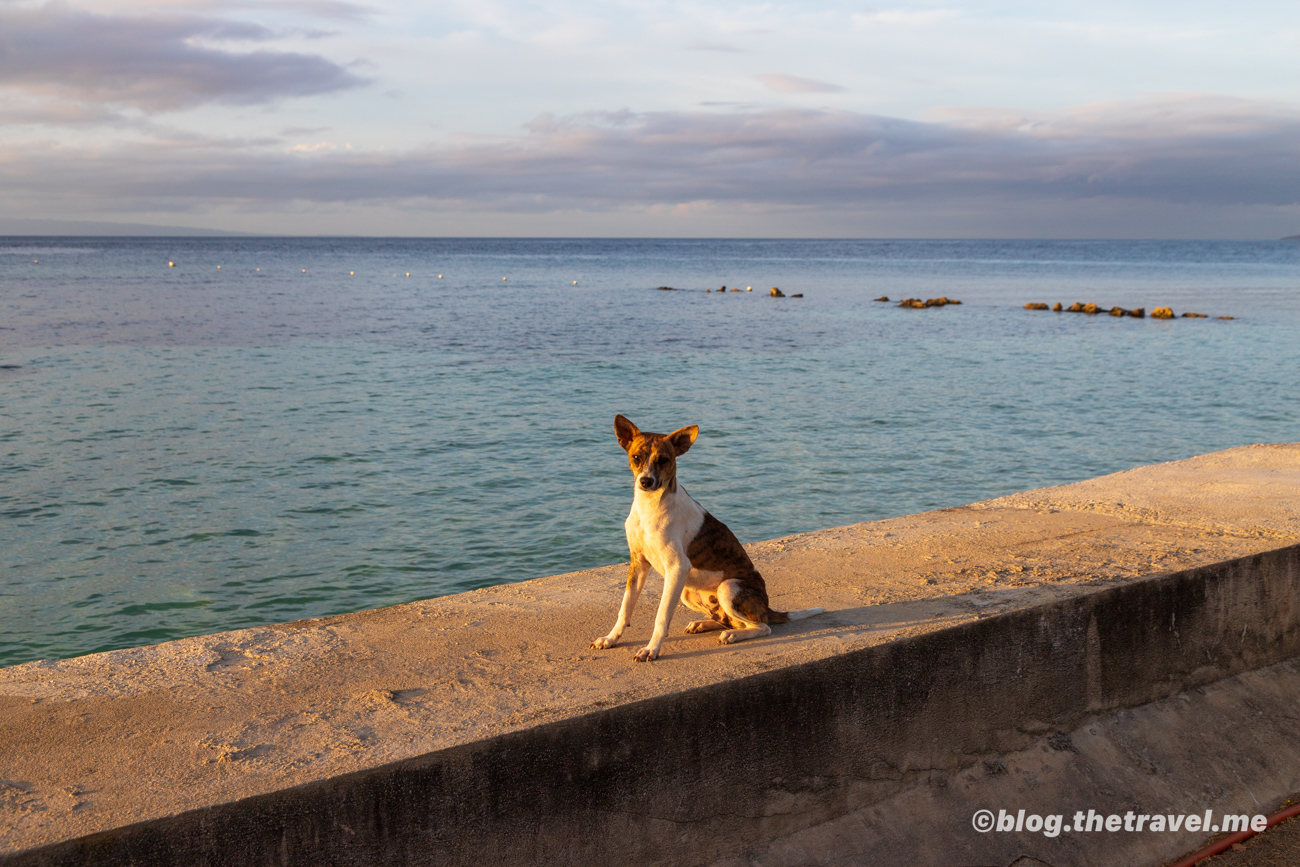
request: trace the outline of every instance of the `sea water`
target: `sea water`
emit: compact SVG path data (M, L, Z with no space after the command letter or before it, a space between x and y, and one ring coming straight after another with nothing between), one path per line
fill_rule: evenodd
M0 664L74 655L202 633L368 608L616 562L626 556L621 525L631 498L631 478L611 426L620 411L648 431L698 424L702 433L679 467L681 483L745 542L959 504L1244 444L1300 440L1300 243L1134 242L0 238ZM1030 301L1201 311L1212 318L1167 321L1024 310ZM946 296L963 304L919 310L896 307L898 298Z

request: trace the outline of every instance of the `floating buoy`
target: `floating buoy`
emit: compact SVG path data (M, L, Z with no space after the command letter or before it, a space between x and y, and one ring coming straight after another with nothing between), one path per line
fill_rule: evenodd
M34 264L39 264L39 261L37 260L33 260Z
M747 292L752 292L752 286L748 286L746 289Z
M168 267L174 267L174 263L173 261L169 261L168 263Z
M439 274L438 277L438 279L443 279L443 275L441 274Z
M350 276L354 276L355 274L355 272L354 271L350 271Z
M256 268L255 270L258 272L260 272L260 267Z
M502 278L503 282L507 280L507 277L504 277Z
M222 265L218 265L217 268L217 270L221 270Z
M574 280L572 284L576 286L578 283L578 281Z
M410 278L410 272L406 272L406 277Z
M302 269L302 273L304 274L306 273L306 269Z

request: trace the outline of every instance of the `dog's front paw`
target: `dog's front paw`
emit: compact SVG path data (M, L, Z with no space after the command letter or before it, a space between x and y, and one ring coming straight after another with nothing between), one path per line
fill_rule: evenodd
M652 661L659 657L659 649L646 646L637 652L634 657L635 661L641 662Z
M608 636L603 636L596 639L590 644L593 649L607 649L615 647L619 639Z

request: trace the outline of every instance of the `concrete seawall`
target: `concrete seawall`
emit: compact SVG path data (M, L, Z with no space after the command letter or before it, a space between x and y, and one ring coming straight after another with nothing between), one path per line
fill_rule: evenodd
M1024 854L1051 864L1160 864L1209 836L1203 833L1086 835L977 834L969 824L974 808L1117 812L1257 812L1300 786L1300 639L1300 444L1239 449L962 508L827 531L752 546L756 561L785 607L824 604L829 614L783 628L769 639L724 649L704 636L679 636L653 666L632 664L627 647L601 653L585 647L615 613L619 569L592 570L390 609L0 670L0 861L4 864L776 864L829 863L870 852L872 863L1010 864Z

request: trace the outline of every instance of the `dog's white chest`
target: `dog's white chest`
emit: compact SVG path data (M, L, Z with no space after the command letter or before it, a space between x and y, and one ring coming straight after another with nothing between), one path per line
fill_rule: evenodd
M645 557L653 568L662 575L667 575L668 564L680 559L685 560L688 546L698 533L704 518L704 509L679 486L676 491L656 497L636 493L625 527L629 548Z

